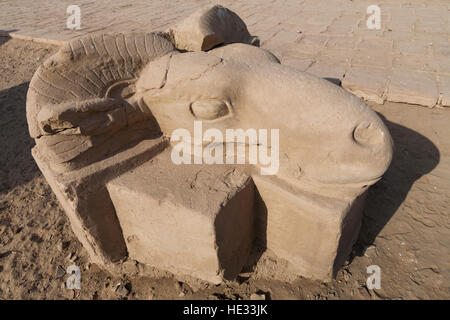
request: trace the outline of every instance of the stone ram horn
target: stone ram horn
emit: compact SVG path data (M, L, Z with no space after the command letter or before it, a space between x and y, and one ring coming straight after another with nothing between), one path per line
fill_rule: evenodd
M131 33L127 34L95 35L81 38L69 42L39 68L31 80L27 97L27 117L30 133L44 153L55 170L60 171L75 169L99 160L134 141L150 136L161 135L160 130L150 111L133 97L134 84L144 66L150 62L175 50L173 44L162 36L151 33Z

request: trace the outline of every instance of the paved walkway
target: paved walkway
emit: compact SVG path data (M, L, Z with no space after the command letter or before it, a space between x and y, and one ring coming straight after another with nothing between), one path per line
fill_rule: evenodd
M274 52L284 63L323 77L340 78L343 86L363 98L381 103L385 100L423 105L431 107L437 105L450 106L450 0L444 0L335 0L225 0L221 1L201 0L95 0L0 0L0 30L22 36L52 40L65 41L89 32L138 31L151 31L162 30L206 4L219 3L231 9L241 16L247 24L251 33L260 37L262 46ZM81 9L81 30L66 29L66 9L69 4L77 4ZM369 30L365 24L369 16L366 12L367 6L377 3L381 9L381 30Z

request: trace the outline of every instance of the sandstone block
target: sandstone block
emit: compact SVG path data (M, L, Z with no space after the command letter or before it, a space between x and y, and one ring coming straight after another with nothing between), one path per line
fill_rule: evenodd
M217 283L224 279L234 279L246 262L256 233L279 258L292 264L297 274L323 280L329 279L349 253L359 227L364 192L384 174L392 158L392 141L388 129L374 111L351 93L318 77L282 64L272 53L248 44L254 42L241 19L229 10L217 5L200 11L170 30L169 34L139 33L86 36L72 41L63 47L40 67L31 81L27 99L27 118L31 135L37 142L32 154L68 214L75 232L95 262L115 268L127 258L179 274L193 276ZM280 32L277 40L289 40L294 42L280 49L288 57L300 58L295 53L311 54L326 47L327 36L307 37L297 42L297 31ZM337 63L346 55L343 49L327 49L318 63L307 70L325 77L342 78L349 64ZM179 150L182 145L183 161L172 160L171 150ZM242 153L235 157L234 147L249 153L249 162ZM377 62L385 67L385 57L379 52ZM194 144L194 163L183 160L189 158ZM226 166L221 160L226 145ZM324 25L307 21L319 29ZM364 59L372 64L373 55Z
M420 71L433 72L437 72L439 65L434 59L430 59L427 55L415 54L401 54L394 57L393 64L393 68L396 69L410 71Z
M437 83L432 74L429 74L420 72L409 72L405 70L398 70L394 69L388 91L387 96L387 100L395 102L404 102L432 107L438 102L438 90Z
M328 48L334 48L341 49L352 50L355 48L357 41L356 43L356 38L352 36L341 37L335 36L336 37L331 37L326 46Z
M449 107L450 107L450 76L448 76L440 75L440 88L441 88L440 92L442 96L441 104L444 106Z
M314 75L322 78L326 78L337 79L342 80L344 75L345 75L347 67L348 66L343 63L339 64L328 63L323 61L319 61L311 65L306 71L307 72Z
M310 67L314 62L314 60L310 58L306 58L288 57L284 57L281 62L286 65L291 66L299 70L304 71Z
M450 63L449 54L447 51L447 53L435 55L435 60L437 61L439 72L450 74Z
M395 40L394 43L394 51L403 54L417 54L422 55L425 57L432 46L431 46L429 41L423 41L407 39L408 40L402 39L400 40Z
M198 11L168 30L169 35L178 50L197 51L207 51L218 45L240 42L251 44L258 40L249 34L247 27L240 17L230 10L219 5L215 5Z
M384 100L384 94L386 90L388 75L387 71L380 69L376 69L365 67L353 67L350 71L346 73L345 77L342 81L342 86L346 89L358 96L366 100L372 101L383 104Z
M253 176L255 184L267 210L267 223L266 238L267 246L276 256L289 262L292 270L299 275L315 279L331 280L338 269L348 257L357 238L361 223L364 201L366 196L365 192L351 198L344 199L325 196L306 191L287 188L282 182L272 181L263 177Z
M105 186L106 182L116 176L121 174L150 159L167 145L167 141L162 139L146 140L140 142L135 146L111 157L74 171L60 173L52 169L45 155L41 151L39 145L32 149L32 154L37 164L65 211L70 220L73 231L83 245L87 250L92 262L107 266L127 258L127 250L113 204Z
M253 241L253 211L254 186L250 177L232 167L219 165L205 166L199 165L177 166L170 161L170 151L165 151L151 161L109 182L107 188L112 199L128 250L129 258L178 274L193 276L218 284L224 279L234 279L241 270L248 257Z
M391 40L376 38L367 38L362 40L362 41L358 43L358 49L366 51L375 51L380 52L387 53L392 51L393 41Z
M359 50L355 52L351 62L353 66L366 66L382 68L389 68L392 66L393 56L391 52L387 53L375 51L365 50Z

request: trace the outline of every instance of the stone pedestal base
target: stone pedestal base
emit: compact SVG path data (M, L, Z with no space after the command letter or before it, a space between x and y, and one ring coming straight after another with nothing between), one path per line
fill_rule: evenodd
M66 212L71 222L73 230L88 251L93 262L106 266L121 262L128 258L180 275L192 276L218 284L223 279L234 279L242 270L247 261L255 239L262 239L265 246L279 258L289 263L295 274L321 280L330 280L347 258L359 231L366 192L362 192L351 197L331 197L294 187L275 177L261 176L249 167L230 165L174 165L170 158L170 148L164 139L144 140L135 146L81 169L61 174L51 170L36 146L33 150L33 156Z
M174 165L170 158L170 149L157 156L149 162L107 183L107 187L117 214L127 246L130 258L178 274L194 276L215 283L220 283L223 278L233 280L240 272L249 255L253 243L254 209L254 185L252 179L232 166L218 165Z
M278 257L283 259L291 264L291 269L297 274L305 277L327 281L331 280L337 270L345 261L349 255L360 229L366 192L350 199L342 200L283 186L283 182L263 177L253 176L256 187L264 203L264 208L259 210L263 216L267 215L266 219L262 218L265 227L258 229L266 229L266 233L262 235L267 247Z
M40 151L38 147L33 147L32 154L37 164L67 214L74 232L80 241L87 250L93 262L107 266L112 263L120 262L127 258L127 250L115 209L105 185L108 181L132 169L149 160L162 151L168 145L165 139L142 140L135 146L103 160L80 169L64 173L57 173L48 166L48 161Z

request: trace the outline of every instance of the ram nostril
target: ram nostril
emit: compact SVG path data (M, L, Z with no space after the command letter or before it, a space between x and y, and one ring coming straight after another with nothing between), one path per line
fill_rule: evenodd
M365 145L377 145L383 142L384 138L384 133L382 129L372 123L362 123L355 128L353 132L353 138L358 144Z

